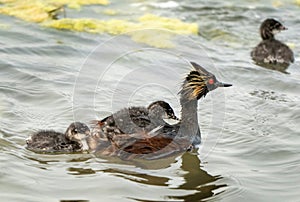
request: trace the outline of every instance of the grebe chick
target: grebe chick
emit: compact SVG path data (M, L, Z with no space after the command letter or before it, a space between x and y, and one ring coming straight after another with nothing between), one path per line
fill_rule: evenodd
M191 62L193 69L186 77L183 83L180 93L180 103L182 108L181 113L181 119L178 124L158 126L150 131L141 131L133 133L114 134L103 132L101 141L99 140L94 153L100 155L118 156L123 159L141 158L148 159L153 159L162 158L179 152L183 152L190 149L195 138L195 136L200 135L200 131L198 123L197 102L200 98L205 96L208 92L220 87L228 87L232 84L224 84L218 81L215 76L196 63Z
M142 130L149 131L153 130L157 126L168 124L164 119L169 119L180 120L176 116L172 108L167 102L163 101L156 101L152 103L146 108L144 107L133 107L125 108L97 122L100 127L105 131L110 131L116 133L134 133Z
M90 134L90 130L86 124L79 122L73 122L66 130L65 134L51 130L43 130L36 133L30 136L26 141L27 145L27 149L35 152L50 153L64 153L84 151L89 149L86 140L87 136Z
M287 30L287 28L277 21L273 19L267 19L260 25L260 33L262 40L252 51L251 54L252 59L259 65L269 68L274 69L278 68L271 68L275 65L279 67L283 67L283 71L292 63L294 62L294 55L292 51L288 46L274 38L275 34L276 34L283 30Z
M153 122L153 128L151 128L151 130L154 129L154 125L155 126L172 124L175 122L177 123L180 119L176 116L174 111L173 109L167 102L163 101L159 100L161 101L156 101L151 103L147 108L149 112L149 117L152 124Z
M150 131L154 129L159 126L169 125L165 119L177 121L179 120L176 116L171 106L167 102L163 101L156 101L151 103L148 107L131 107L122 109L105 118L100 121L92 121L96 124L92 131L91 136L87 140L91 151L95 150L99 142L104 140L104 142L109 139L117 135L132 134L142 132Z

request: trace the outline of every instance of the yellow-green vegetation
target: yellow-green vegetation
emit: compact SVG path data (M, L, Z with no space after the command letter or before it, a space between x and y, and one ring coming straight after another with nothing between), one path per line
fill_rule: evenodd
M3 5L0 8L0 14L10 15L21 19L26 21L39 23L48 20L52 20L51 15L49 15L49 12L57 8L65 5L71 8L79 9L83 5L97 4L104 5L108 5L110 1L106 0L0 0Z
M198 25L195 23L187 23L177 19L163 17L151 14L146 14L135 20L130 21L126 20L117 19L117 12L107 12L111 15L115 15L109 20L102 20L90 18L70 18L54 19L55 15L55 10L63 9L64 6L77 9L84 5L94 4L107 5L110 3L106 0L0 0L1 5L0 10L0 14L10 15L26 21L42 24L40 25L63 30L68 30L81 32L100 33L107 33L115 35L120 34L128 34L136 41L145 43L157 47L172 47L171 36L173 34L198 34ZM134 33L134 31L145 29L153 29L157 30L148 33L144 32ZM171 32L162 34L159 30L163 29ZM106 11L114 11L112 10L106 9Z
M132 39L137 42L141 42L155 47L164 48L169 48L174 47L171 41L171 36L175 34L197 34L198 30L198 25L195 23L185 23L177 19L173 19L154 15L150 14L146 14L138 19L138 21L134 22L124 21L126 20L114 19L108 20L106 21L94 19L74 19L66 18L58 20L54 20L43 23L44 26L50 27L58 29L72 30L81 32L100 33L107 33L115 35L120 34L126 34L132 36ZM164 30L168 30L171 32L163 31L158 31L162 29ZM149 31L145 31L133 32L140 30L148 30Z
M98 33L121 34L137 30L146 29L166 29L174 32L180 34L197 34L198 30L198 25L194 23L185 23L177 19L166 18L150 14L146 14L138 19L138 21L134 22L130 22L125 20L113 19L105 21L101 20L93 19L74 19L66 18L58 20L54 20L43 23L43 25L54 28L59 29L64 29L85 32Z
M49 17L48 11L55 9L55 5L50 5L41 1L31 0L1 0L0 2L5 4L1 7L0 8L0 13L3 14L17 17L26 21L35 22L42 22L48 19Z
M72 30L82 32L99 33L120 34L127 32L135 26L135 24L127 21L121 20L113 20L115 19L105 21L101 20L93 19L76 19L64 18L59 20L55 20L43 23L44 26L50 27L58 29Z

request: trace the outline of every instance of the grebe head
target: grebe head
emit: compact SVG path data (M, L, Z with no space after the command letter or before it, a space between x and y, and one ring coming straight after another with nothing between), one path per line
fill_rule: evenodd
M173 110L169 104L167 102L163 101L156 101L152 103L148 106L149 113L151 114L155 114L162 117L164 119L172 119L179 120L176 116Z
M231 84L226 84L218 81L214 75L206 70L202 67L194 62L190 62L194 69L187 75L184 81L182 86L182 90L180 92L182 96L180 97L189 99L187 100L191 100L200 99L201 97L205 97L208 92L213 90L219 87L229 87L233 85Z
M274 19L270 18L269 18L264 21L263 22L260 27L260 33L263 40L270 39L274 38L274 35L278 33L283 30L287 30L287 28L281 24L281 23Z
M90 134L90 130L86 124L79 122L73 122L75 123L71 123L69 127L67 129L65 134L68 139L72 141L79 142L80 142L85 139L86 139L89 134Z

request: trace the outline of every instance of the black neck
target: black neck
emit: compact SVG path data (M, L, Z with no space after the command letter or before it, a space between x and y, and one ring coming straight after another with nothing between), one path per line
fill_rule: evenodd
M199 129L197 111L197 99L194 99L190 100L184 97L186 96L182 95L180 101L182 107L181 114L181 119L180 128L178 132L178 135L182 137L189 137L192 142L195 138L196 134L201 134L197 132Z

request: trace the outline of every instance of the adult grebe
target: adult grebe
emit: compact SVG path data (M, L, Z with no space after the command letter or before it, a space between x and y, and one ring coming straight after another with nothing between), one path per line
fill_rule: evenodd
M100 125L93 133L92 137L97 137L88 139L89 145L93 145L96 154L111 156L118 156L123 159L129 159L137 157L139 158L152 159L160 158L190 149L195 137L200 134L198 123L197 108L197 102L200 98L205 96L208 92L220 87L228 87L232 84L224 84L218 81L215 76L196 63L191 62L193 69L186 77L183 83L180 93L180 103L182 108L181 113L181 119L178 124L170 125L166 125L158 126L150 131L143 131L131 133L113 133L115 132L108 133L102 130Z

